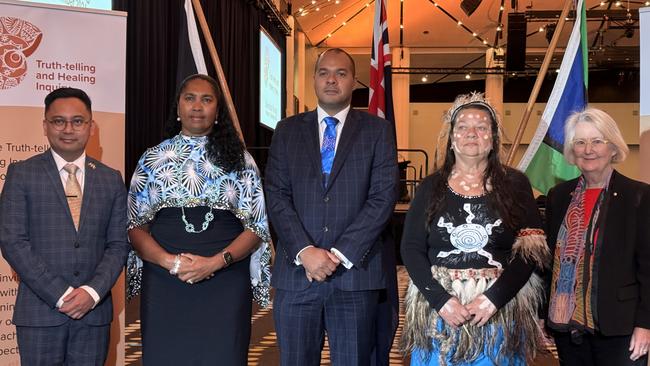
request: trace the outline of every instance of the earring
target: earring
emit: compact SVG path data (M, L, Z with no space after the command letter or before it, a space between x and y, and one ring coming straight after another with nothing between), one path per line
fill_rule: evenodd
M181 120L180 116L177 116L176 120L180 122Z
M217 125L218 124L218 120L215 119L214 124L215 125Z

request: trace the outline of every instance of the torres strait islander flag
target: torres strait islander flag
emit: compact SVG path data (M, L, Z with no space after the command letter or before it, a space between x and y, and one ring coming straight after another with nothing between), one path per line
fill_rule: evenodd
M181 81L190 75L198 73L207 75L208 74L199 34L196 23L194 11L191 0L184 0L184 11L180 16L177 71L177 80L176 85L180 85Z
M557 78L535 134L517 169L525 172L534 188L544 194L556 184L576 177L580 174L579 170L564 159L563 153L565 120L574 112L583 110L587 104L587 86L588 74L585 6L583 0L578 0L576 6L576 17L574 25L561 65Z

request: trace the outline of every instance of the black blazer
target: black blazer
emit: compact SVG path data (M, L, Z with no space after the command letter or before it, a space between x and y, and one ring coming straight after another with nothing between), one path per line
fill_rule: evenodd
M650 329L650 185L630 179L614 171L610 180L607 201L605 222L601 229L597 245L601 246L601 253L597 259L599 268L597 283L595 316L598 329L603 335L609 336L630 335L635 327ZM548 194L546 211L547 223L547 238L553 254L558 232L570 203L571 195L577 186L578 178L556 185Z
M385 271L382 264L382 247L384 243L381 233L392 214L397 197L398 173L395 140L392 126L385 120L351 108L343 126L327 188L323 186L317 115L316 110L287 118L279 123L274 133L266 169L265 184L269 217L278 237L276 258L273 270L272 285L280 289L296 291L306 289L310 284L305 275L304 267L294 264L295 257L302 248L311 244L324 249L336 248L355 265L347 271L341 264L329 280L339 289L349 291L380 289L386 286Z

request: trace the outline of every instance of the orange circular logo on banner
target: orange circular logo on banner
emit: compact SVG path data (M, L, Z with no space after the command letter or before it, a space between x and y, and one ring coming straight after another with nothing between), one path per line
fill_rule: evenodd
M43 35L41 30L33 24L18 18L8 17L0 17L0 90L5 89L9 89L20 84L26 75L27 71L27 58L33 54L40 44Z

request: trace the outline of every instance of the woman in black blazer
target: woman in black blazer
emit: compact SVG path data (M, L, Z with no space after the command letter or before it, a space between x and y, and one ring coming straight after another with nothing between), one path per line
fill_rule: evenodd
M612 164L623 161L628 153L628 149L615 122L606 112L593 108L571 115L565 126L564 154L567 160L578 167L582 174L576 179L559 184L549 192L546 209L548 242L554 256L547 323L556 341L561 365L646 365L650 338L650 185L627 178L613 169Z

